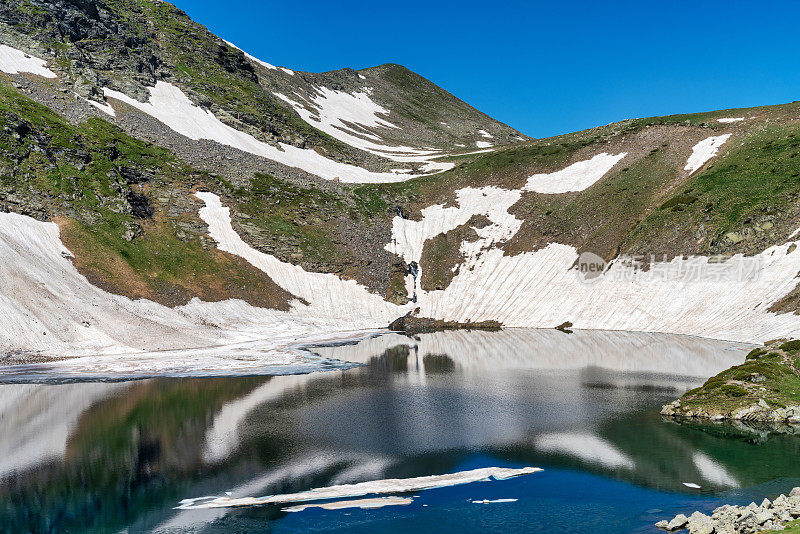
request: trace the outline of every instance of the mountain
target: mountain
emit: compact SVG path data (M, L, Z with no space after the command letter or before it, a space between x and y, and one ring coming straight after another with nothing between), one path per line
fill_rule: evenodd
M744 341L761 341L798 332L800 254L795 254L800 204L800 103L630 120L547 139L532 139L482 113L417 74L395 64L314 74L268 64L214 35L170 4L156 0L10 0L0 5L0 275L3 281L0 350L17 358L132 353L259 341L257 361L294 362L286 349L300 337L383 327L404 316L406 324L535 326L662 331Z

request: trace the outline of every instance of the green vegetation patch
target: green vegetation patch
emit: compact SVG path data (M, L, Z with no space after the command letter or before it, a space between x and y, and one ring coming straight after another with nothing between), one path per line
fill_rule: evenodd
M96 117L76 127L6 85L0 84L0 160L0 202L8 198L15 199L6 208L59 222L66 246L75 254L75 264L90 280L108 290L136 298L143 297L168 305L184 304L194 296L213 301L240 297L254 305L287 309L290 296L263 273L238 258L220 252L206 238L205 226L197 217L197 203L189 197L192 181L203 177L166 150L128 136L116 126Z
M783 408L800 405L800 359L795 352L800 344L797 340L788 342L777 342L763 348L755 349L748 354L744 363L730 368L707 380L703 386L687 392L680 400L680 412L719 414L728 417L741 408L763 403L773 409Z

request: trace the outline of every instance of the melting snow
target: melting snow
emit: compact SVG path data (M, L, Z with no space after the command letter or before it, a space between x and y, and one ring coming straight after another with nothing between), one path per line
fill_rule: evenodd
M482 137L489 138L494 138L494 136L488 132L482 129L478 132Z
M231 229L227 211L213 195L203 198L209 206L200 211L223 250L238 253L276 278L275 282L309 302L308 306L296 300L290 313L255 307L237 299L208 303L195 299L183 306L171 308L143 299L135 300L111 294L89 283L69 261L70 253L59 240L59 226L16 214L0 213L0 279L16 291L0 293L0 352L22 350L73 358L54 363L2 367L3 378L49 376L136 376L156 374L238 373L271 367L276 372L311 371L320 360L294 349L303 340L324 339L337 331L384 327L406 309L386 302L353 281L342 281L334 275L311 274L247 247Z
M717 119L718 122L723 123L732 123L742 121L745 119L741 117L737 118L721 118Z
M793 314L776 314L768 311L771 305L794 289L800 269L800 256L786 253L794 241L772 247L753 257L735 256L722 264L710 262L708 257L679 258L657 264L654 272L639 271L625 258L618 258L603 275L590 284L581 278L573 267L579 255L573 246L554 243L535 251L510 256L496 246L515 235L523 222L507 212L523 193L519 191L490 187L466 188L456 192L457 208L434 205L423 209L420 222L394 217L392 241L384 247L408 262L419 261L425 241L465 223L474 215L486 215L492 224L476 230L480 238L474 242L462 242L460 251L466 257L449 286L445 290L425 292L420 289L418 279L416 289L418 316L462 323L495 320L508 327L553 327L569 320L577 328L681 333L739 341L759 341L796 335L800 320ZM598 179L624 155L610 156L606 154L589 161L603 161L603 165L575 164L587 169L586 182ZM746 276L720 281L712 274L720 267L731 273L757 269L756 276ZM676 280L653 278L653 273L684 273L691 264L691 272L710 273L704 276L685 276Z
M263 66L268 69L273 70L277 70L278 67L263 61L253 56L240 48L234 44L228 41L223 41L228 45L238 50L242 51L247 58Z
M46 61L27 54L19 50L0 43L0 70L10 74L17 74L22 72L35 74L47 78L55 78L58 76L46 67L47 63Z
M588 160L575 163L557 172L546 174L535 174L529 178L523 190L550 194L554 194L584 190L602 178L618 162L626 156L626 151L616 155L605 153L598 154Z
M179 88L167 82L159 81L155 87L149 88L150 98L147 103L142 103L120 92L106 88L104 90L105 96L117 99L155 118L180 134L194 140L206 139L218 142L292 167L296 167L325 179L339 178L342 182L363 183L397 182L409 179L409 175L386 172L372 172L357 166L337 162L322 156L312 149L304 149L281 143L279 148L260 141L249 135L224 124L209 111L196 106Z
M441 151L421 149L407 146L395 146L382 144L382 138L371 129L400 129L386 118L391 112L370 99L370 88L352 93L334 90L324 87L316 87L314 96L309 99L308 108L296 100L280 93L273 93L279 98L289 104L301 117L307 123L351 146L398 162L429 162L424 171L433 172L447 170L453 167L454 163L430 162L431 158L443 155Z
M476 143L475 143L478 148L486 148L491 147L494 145L490 142L486 141L476 141Z
M731 133L718 136L712 136L699 142L693 147L692 152L684 168L691 174L695 172L699 169L707 162L716 155L719 149L731 136Z
M218 196L207 192L200 192L195 195L206 204L200 211L200 218L209 225L209 234L218 244L219 249L241 257L265 273L281 287L306 301L308 305L296 303L293 310L297 313L309 314L316 317L339 318L344 321L337 330L346 330L345 324L358 325L353 329L383 327L402 314L402 307L386 302L379 295L371 293L363 286L352 280L343 280L333 274L308 272L297 266L282 262L273 256L257 251L244 242L231 226L229 208L223 207Z

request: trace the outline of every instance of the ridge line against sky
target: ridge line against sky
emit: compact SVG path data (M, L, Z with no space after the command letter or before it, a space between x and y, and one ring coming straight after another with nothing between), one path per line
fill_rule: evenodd
M425 77L489 115L533 137L544 137L588 128L630 118L785 103L800 99L800 64L795 39L800 3L784 1L767 2L713 1L704 3L673 1L658 3L625 1L553 3L513 1L490 5L472 0L431 2L412 0L401 3L306 1L301 9L292 3L227 0L224 5L206 0L173 0L176 5L211 31L265 61L298 70L319 72L347 67L360 68L396 62Z

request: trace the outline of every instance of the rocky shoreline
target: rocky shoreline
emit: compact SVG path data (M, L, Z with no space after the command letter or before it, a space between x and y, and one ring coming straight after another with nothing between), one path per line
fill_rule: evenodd
M800 425L800 405L792 405L784 407L776 406L771 406L763 399L759 399L756 403L739 408L726 413L720 413L712 409L708 409L701 406L683 406L680 399L664 406L661 411L661 415L679 419L694 419L699 418L714 421L736 421L762 423L781 425Z
M768 531L777 531L784 530L788 524L800 517L800 487L795 487L788 496L782 494L772 501L766 499L759 505L753 502L746 506L724 505L714 510L710 516L697 511L687 517L681 513L671 520L660 521L654 525L663 531L672 532L687 530L691 534L753 534Z
M746 357L745 362L708 379L701 387L688 391L680 398L664 406L660 415L678 420L705 420L713 422L734 422L784 426L800 426L800 341L783 339L772 342L751 351Z

